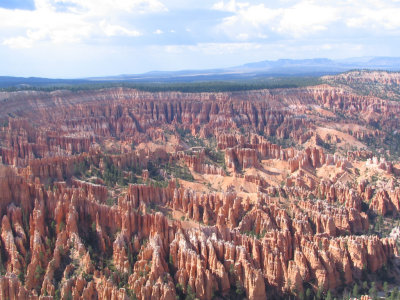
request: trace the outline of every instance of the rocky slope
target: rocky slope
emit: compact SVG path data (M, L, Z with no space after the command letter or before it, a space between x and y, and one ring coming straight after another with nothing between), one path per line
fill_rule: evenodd
M0 274L0 299L257 299L304 298L332 293L338 297L363 281L382 283L390 277L393 285L399 280L397 240L388 235L396 224L400 206L399 164L397 150L387 142L397 142L400 103L370 95L359 95L345 88L322 85L306 88L224 93L150 93L127 89L114 89L87 91L25 92L3 93L0 98L0 168ZM382 84L395 84L392 79L383 79Z

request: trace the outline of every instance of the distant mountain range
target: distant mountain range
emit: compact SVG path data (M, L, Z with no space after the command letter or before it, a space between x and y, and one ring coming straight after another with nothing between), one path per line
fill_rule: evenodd
M358 58L353 58L334 60L323 58L297 60L293 59L282 59L274 61L267 61L256 62L228 68L201 70L161 71L155 71L142 74L121 75L117 76L85 78L69 79L56 79L29 77L31 78L0 76L0 88L17 87L27 87L31 86L36 87L64 85L70 85L106 82L130 82L134 83L171 82L223 81L240 80L252 80L267 77L288 77L312 76L316 77L325 75L341 73L354 69L369 69L393 71L400 71L400 57L362 57Z

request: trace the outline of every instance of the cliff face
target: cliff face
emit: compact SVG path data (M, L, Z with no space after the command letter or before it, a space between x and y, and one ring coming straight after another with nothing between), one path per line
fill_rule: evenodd
M95 297L128 298L133 291L139 298L156 297L163 299L174 299L177 293L175 283L179 283L184 293L190 289L199 299L211 299L214 289L226 294L232 285L240 286L250 299L262 299L266 297L266 286L275 287L279 293L301 287L303 281L314 280L325 289L331 289L360 277L364 268L374 273L398 253L393 240L362 236L341 236L340 232L351 228L341 228L346 221L340 220L341 213L324 214L322 208L308 207L305 201L293 207L294 217L290 218L287 212L265 199L250 208L250 212L243 216L243 209L247 204L234 194L201 196L191 191L178 189L171 185L167 188L158 188L139 185L131 185L126 196L119 199L118 205L108 206L94 200L93 191L76 188L60 188L55 191L45 191L40 185L34 188L34 196L24 195L26 201L33 203L33 209L21 209L10 202L2 201L6 209L1 228L2 248L9 258L2 264L10 274L2 278L2 295L16 298L20 295L34 295L38 290L52 296L58 289L62 295L71 292L72 296L84 299L89 295ZM166 203L187 212L187 216L195 221L203 219L205 223L217 225L193 229L182 229L178 221L171 222L160 213L141 215L138 211L143 205ZM15 276L26 269L25 284L21 283ZM341 270L345 270L343 279L338 275ZM124 289L119 287L121 282L127 283ZM304 210L310 213L308 222ZM26 226L28 217L30 226L28 232ZM30 259L26 259L26 253L31 253ZM254 236L246 235L253 230ZM95 259L104 257L104 262Z
M196 298L204 300L220 295L227 298L272 299L290 296L300 298L309 288L314 295L320 290L336 293L358 281L380 281L379 274L386 272L396 278L398 270L393 263L398 257L396 240L386 237L385 232L400 210L399 164L388 160L397 154L395 147L378 149L377 145L397 139L393 132L400 129L398 117L400 104L371 95L361 96L346 88L321 85L316 87L228 93L149 93L128 89L113 89L90 91L22 92L3 95L11 100L0 103L0 121L8 120L8 124L0 128L0 275L0 299L133 299L173 299ZM382 78L382 84L394 84L393 78Z
M356 91L361 89L365 94L367 93L385 99L400 100L399 91L400 77L397 72L373 71L367 71L353 71L331 76L324 76L323 79L324 81L337 86L344 86L352 89Z
M167 125L178 125L188 129L201 128L202 136L218 135L218 145L220 149L230 148L240 143L234 136L219 135L220 129L251 127L260 132L283 139L290 138L299 143L304 143L312 137L312 131L315 127L309 119L297 117L308 112L303 105L317 105L350 117L358 117L361 124L369 125L378 123L382 125L382 129L391 129L400 127L397 116L400 111L399 103L366 96L357 96L341 89L322 86L308 89L276 90L273 94L266 92L247 92L212 94L208 93L198 94L166 93L154 94L125 89L73 93L69 92L39 93L32 92L22 93L13 93L9 95L13 100L2 104L0 119L5 120L8 114L17 115L17 119L10 118L7 126L0 131L1 144L0 153L3 163L25 167L34 158L68 156L78 153L87 152L95 146L94 142L101 143L108 138L128 139L137 143L145 140L154 134L154 129ZM277 155L279 149L274 149L265 141L254 138L249 143L264 157ZM369 132L360 128L350 133L361 138L367 138L371 136ZM243 150L237 153L241 157L250 154L240 154ZM245 164L253 164L245 159ZM298 105L297 111L291 108ZM375 136L381 133L377 130ZM74 115L71 119L71 110Z
M223 168L210 164L206 163L205 160L206 155L204 149L200 149L202 150L196 150L195 152L191 153L178 152L176 157L183 160L185 165L191 169L193 171L197 173L204 174L218 175L225 176L226 174Z

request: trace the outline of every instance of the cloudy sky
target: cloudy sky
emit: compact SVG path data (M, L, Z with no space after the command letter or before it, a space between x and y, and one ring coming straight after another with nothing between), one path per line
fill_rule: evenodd
M284 58L314 58L318 57L337 58L368 56L399 56L400 40L400 0L283 0L265 1L233 0L0 0L0 75L54 77L63 78L140 73L155 70L204 69L239 65L243 63Z

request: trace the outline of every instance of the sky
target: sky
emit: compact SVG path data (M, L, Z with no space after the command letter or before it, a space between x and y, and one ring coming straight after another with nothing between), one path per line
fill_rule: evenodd
M277 0L273 1L225 0L19 0L0 0L0 76L34 76L56 78L76 78L125 74L136 74L156 70L167 71L176 70L222 68L252 62L281 59L327 58L336 59L367 56L399 56L400 40L400 0Z

